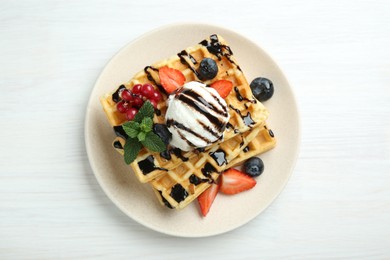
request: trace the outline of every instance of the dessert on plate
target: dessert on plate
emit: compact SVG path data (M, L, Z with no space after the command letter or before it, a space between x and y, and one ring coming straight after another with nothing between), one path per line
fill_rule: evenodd
M197 197L203 214L207 214L208 209L218 190L228 194L252 188L256 182L253 177L236 170L227 170L250 160L255 156L273 148L276 143L273 133L265 122L270 113L261 102L271 97L273 93L272 83L264 78L257 78L249 85L227 42L219 35L215 34L193 46L186 48L169 58L147 66L130 80L113 91L102 96L100 101L110 124L116 134L112 144L115 149L125 157L140 182L150 184L161 204L171 208L182 209ZM250 169L257 171L262 167L262 162L253 161ZM228 183L238 183L239 189Z

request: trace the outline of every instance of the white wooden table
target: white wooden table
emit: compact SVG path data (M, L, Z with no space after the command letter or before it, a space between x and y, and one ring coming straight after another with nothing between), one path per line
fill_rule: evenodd
M236 259L241 258L390 258L390 1L238 1L235 5L224 1L160 1L24 1L2 0L0 6L0 259L18 259L97 258L108 259L140 257L157 259L210 258ZM302 126L302 144L298 163L289 184L278 198L265 212L243 227L219 236L200 239L187 239L171 237L151 231L135 222L119 211L103 192L91 171L84 146L83 125L87 101L95 81L107 61L123 46L140 35L159 26L179 21L200 21L225 26L241 33L259 44L277 61L293 85L300 107ZM195 11L199 6L203 6L204 11Z

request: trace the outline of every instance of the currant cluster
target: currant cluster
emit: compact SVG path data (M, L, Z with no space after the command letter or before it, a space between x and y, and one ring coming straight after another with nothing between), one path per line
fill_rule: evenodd
M125 113L128 120L132 120L138 112L139 108L143 105L146 100L149 100L155 109L158 103L162 99L161 93L154 88L150 83L146 83L142 85L140 83L133 86L132 90L124 89L120 95L122 100L117 103L117 110L121 113Z

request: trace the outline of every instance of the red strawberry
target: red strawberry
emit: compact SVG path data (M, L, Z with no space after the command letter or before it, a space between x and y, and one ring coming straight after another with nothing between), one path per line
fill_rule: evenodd
M230 168L222 174L221 179L221 183L220 190L222 193L229 194L235 194L253 188L256 184L256 180L249 176L233 168Z
M167 93L170 94L172 93L183 85L186 79L185 78L181 71L165 66L159 69L159 75L161 84Z
M211 84L211 87L215 89L219 94L222 98L226 98L229 94L231 91L233 87L233 83L231 81L225 80L219 80Z
M200 206L201 211L203 216L206 216L218 192L219 188L219 184L212 183L211 186L198 196L198 202Z

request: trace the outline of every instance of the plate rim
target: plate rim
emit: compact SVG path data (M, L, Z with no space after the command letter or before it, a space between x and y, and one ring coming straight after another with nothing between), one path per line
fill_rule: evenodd
M88 161L92 171L99 185L105 194L116 207L127 216L139 224L151 230L167 235L177 237L190 238L209 237L223 234L231 231L243 226L258 216L268 208L276 199L284 189L291 177L299 157L301 146L301 126L300 111L296 96L294 92L291 84L283 70L280 67L278 62L267 52L255 42L244 35L233 30L220 25L197 22L176 22L157 27L138 36L127 42L112 56L108 60L99 74L89 94L85 115L84 130L84 143L86 150ZM97 86L110 64L130 45L159 31L177 27L193 27L196 26L213 28L227 31L232 34L241 38L255 46L260 50L273 62L275 67L281 74L288 85L291 96L291 101L296 108L297 142L296 150L287 176L283 181L278 190L271 199L268 200L268 203L264 204L264 209L246 220L237 224L231 226L220 231L206 234L185 234L168 231L149 224L144 222L139 218L133 215L128 214L127 210L122 205L111 193L106 186L101 178L96 174L97 170L92 158L90 148L88 144L91 138L87 131L89 122L91 119L88 115L90 111L91 103L97 101L93 99L94 94L97 90Z

